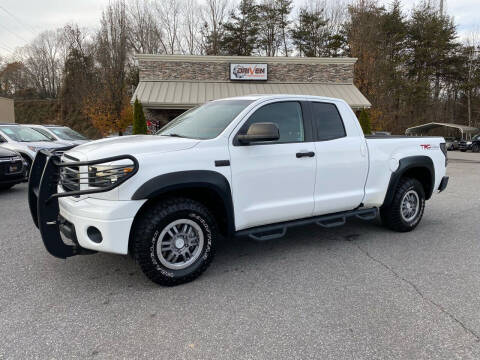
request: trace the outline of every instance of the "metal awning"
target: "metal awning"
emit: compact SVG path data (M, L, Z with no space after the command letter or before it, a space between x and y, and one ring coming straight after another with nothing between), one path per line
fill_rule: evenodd
M254 94L292 94L322 96L338 98L345 100L352 108L368 108L372 105L353 84L331 84L309 83L292 83L226 82L215 82L173 81L141 81L137 87L132 99L132 103L136 97L146 108L171 109L186 109L209 101L227 97L242 96Z
M405 134L408 135L421 135L426 133L434 129L443 127L446 128L452 128L460 131L462 138L473 135L479 132L479 129L474 127L463 125L456 124L452 123L442 123L433 122L429 123L411 127L406 129Z

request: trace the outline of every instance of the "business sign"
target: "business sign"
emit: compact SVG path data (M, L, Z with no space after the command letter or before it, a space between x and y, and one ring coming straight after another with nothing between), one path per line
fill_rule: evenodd
M267 64L236 64L230 63L230 80L267 80Z

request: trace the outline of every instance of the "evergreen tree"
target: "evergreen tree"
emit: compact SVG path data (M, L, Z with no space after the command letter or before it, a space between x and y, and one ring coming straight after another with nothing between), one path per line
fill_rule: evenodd
M144 113L142 104L138 101L138 98L136 98L134 103L133 118L133 130L132 132L134 135L139 134L147 134L147 127Z
M278 26L283 47L283 52L285 56L289 56L288 33L288 29L290 25L291 21L288 19L293 7L292 4L292 0L276 0L277 12L277 16Z
M365 109L362 109L362 110L359 116L359 121L363 131L365 135L370 135L371 133L370 117Z
M223 37L221 41L221 46L222 52L229 55L246 56L251 56L257 44L259 28L257 9L254 0L241 0L237 11L232 11L230 15L230 20L223 25Z
M301 55L308 57L326 56L330 35L326 26L328 21L324 19L323 10L309 10L306 8L302 8L299 13L298 20L291 31L293 43Z
M83 53L75 48L69 51L65 61L63 73L62 85L59 92L60 118L61 123L74 129L90 137L94 138L99 136L99 132L91 126L90 122L83 112L84 108L84 101L94 85L92 84L97 84L97 73L94 67L94 60L92 55Z

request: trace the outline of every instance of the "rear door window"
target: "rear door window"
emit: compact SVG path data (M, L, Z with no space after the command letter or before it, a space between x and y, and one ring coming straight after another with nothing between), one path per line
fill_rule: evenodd
M330 103L312 102L312 118L315 128L317 141L325 141L337 139L345 137L346 133L342 118L341 117L336 106Z

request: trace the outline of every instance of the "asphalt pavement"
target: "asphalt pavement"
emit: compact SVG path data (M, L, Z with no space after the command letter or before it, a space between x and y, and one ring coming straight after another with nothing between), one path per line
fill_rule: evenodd
M260 243L245 238L221 242L212 265L203 276L191 283L171 288L160 287L148 281L130 257L102 254L75 257L64 261L51 257L44 248L39 235L30 218L24 184L0 194L0 359L63 358L250 359L480 359L480 154L449 152L450 160L448 171L450 182L447 190L428 201L423 220L416 230L407 234L394 233L373 222L351 221L344 227L325 229L313 226L290 229L286 238Z

